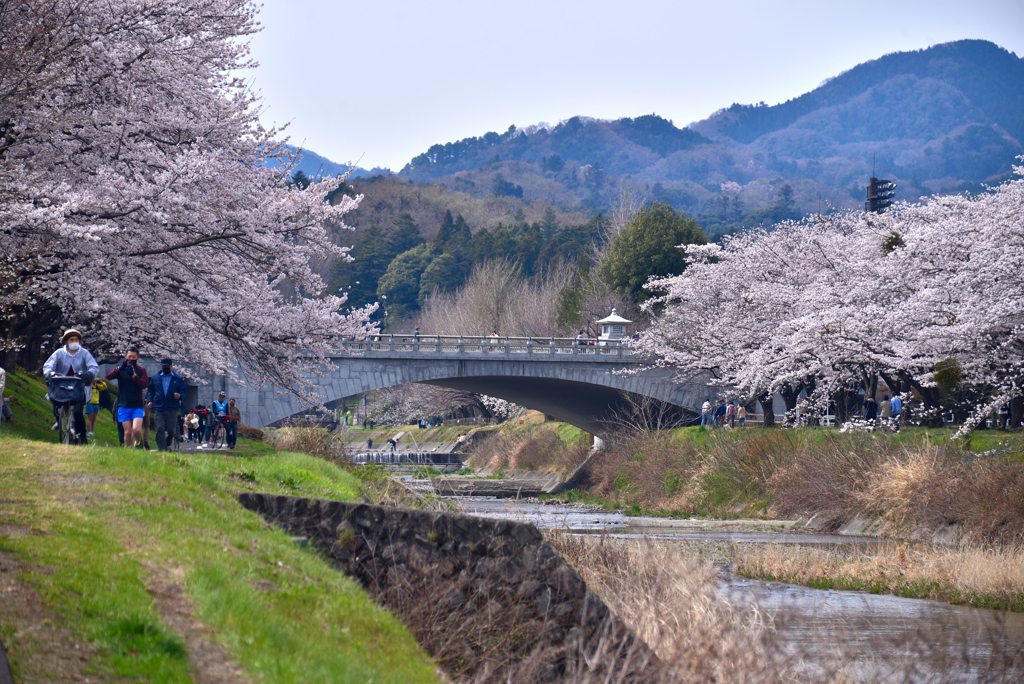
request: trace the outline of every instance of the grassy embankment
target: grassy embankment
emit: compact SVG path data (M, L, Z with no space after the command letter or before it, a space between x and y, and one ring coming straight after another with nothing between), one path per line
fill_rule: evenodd
M869 554L782 546L738 546L714 551L717 560L729 560L737 572L750 577L791 582L822 588L853 589L1024 611L1024 433L989 430L976 432L968 445L951 441L952 431L906 427L900 434L846 434L823 428L715 430L684 428L622 441L592 462L588 486L548 498L588 503L634 515L731 518L749 517L787 519L819 512L827 529L860 514L883 521L887 535L906 539L912 532L957 524L969 546L956 548L893 544ZM575 453L572 445L546 452L528 445L555 444L555 424L526 430L515 427L488 444L502 449L478 453L474 458L530 468L556 468Z
M242 443L235 453L161 454L107 446L118 440L107 412L97 425L95 445L68 448L56 444L41 381L32 376L11 372L6 393L15 395L15 423L3 423L0 445L0 576L8 592L0 611L0 632L18 681L78 681L86 678L162 682L186 682L216 676L275 682L436 681L433 664L402 624L368 598L360 585L234 502L234 492L245 489L353 500L363 486L351 473L309 455L276 452L262 444Z

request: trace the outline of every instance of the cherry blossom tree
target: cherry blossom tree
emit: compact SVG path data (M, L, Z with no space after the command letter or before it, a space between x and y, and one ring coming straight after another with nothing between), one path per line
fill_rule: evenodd
M765 404L776 391L793 400L801 389L823 402L841 392L871 386L870 377L880 375L891 388L921 397L927 409L939 408L934 372L938 364L952 360L962 369L962 383L978 403L969 425L976 425L988 412L1022 393L1022 355L1024 351L1024 296L1018 285L1024 281L1024 180L1015 179L979 196L936 196L919 205L901 205L884 214L843 213L786 224L771 230L757 230L727 239L722 245L686 246L690 264L682 275L654 280L648 286L667 293L646 305L652 311L663 309L653 326L641 336L638 347L691 379L707 373L716 384L746 400L762 399Z
M282 132L259 125L257 98L237 74L256 65L249 59L247 39L258 30L255 4L247 0L16 0L0 3L0 264L30 296L10 303L9 311L28 313L42 301L58 306L63 321L83 328L92 346L115 351L136 342L150 355L168 354L215 371L239 374L253 382L290 388L309 400L314 399L315 374L324 370L334 337L366 335L371 309L343 312L345 298L327 292L310 259L348 256L328 238L324 223L339 225L360 199L345 197L333 205L325 199L344 179L316 181L304 189L287 183L292 160L278 141Z

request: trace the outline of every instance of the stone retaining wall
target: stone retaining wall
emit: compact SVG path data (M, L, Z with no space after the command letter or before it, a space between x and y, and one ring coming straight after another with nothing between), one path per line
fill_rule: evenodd
M369 592L399 616L449 675L464 681L575 681L649 682L658 680L662 665L650 649L632 633L586 585L580 576L547 544L533 524L477 518L468 516L292 497L245 493L239 495L240 503L295 535L305 537L345 571L359 579Z

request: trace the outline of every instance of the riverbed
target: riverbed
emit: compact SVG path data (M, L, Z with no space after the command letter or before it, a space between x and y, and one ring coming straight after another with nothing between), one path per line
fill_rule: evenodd
M747 603L772 619L775 638L782 640L785 649L804 658L808 670L827 673L837 657L855 668L854 679L878 681L1024 681L1024 664L1021 659L1024 637L1024 614L956 606L940 602L850 591L819 590L788 584L736 578L723 564L720 574L719 595L729 601ZM800 533L785 521L719 521L632 517L619 513L574 505L516 501L483 497L464 497L453 500L466 514L492 518L529 521L541 529L561 529L569 533L585 535L606 534L615 538L649 538L701 547L701 554L714 560L715 548L738 544L788 544L871 554L891 542L879 538ZM1017 657L1008 679L1003 659Z

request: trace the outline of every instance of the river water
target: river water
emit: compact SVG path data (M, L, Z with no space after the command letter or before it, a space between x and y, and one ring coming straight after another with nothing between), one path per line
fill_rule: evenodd
M776 639L781 639L783 648L804 658L808 670L827 673L837 657L854 667L853 679L910 682L993 681L1024 682L1024 614L956 606L934 601L846 591L818 590L790 584L750 580L734 576L723 566L718 594L729 601L749 603L773 619ZM842 550L856 549L866 554L888 542L876 538L797 533L762 529L730 529L694 521L675 526L659 518L627 517L621 514L566 505L520 502L482 497L464 497L456 500L465 513L484 517L528 521L543 529L561 529L574 534L613 534L616 538L643 537L682 543L704 542L796 544ZM1006 661L1015 661L1008 671Z

